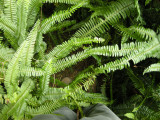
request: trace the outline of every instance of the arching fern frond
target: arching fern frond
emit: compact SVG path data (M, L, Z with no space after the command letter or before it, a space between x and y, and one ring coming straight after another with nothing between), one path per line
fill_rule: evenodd
M154 41L152 41L148 43L132 43L122 45L121 49L119 49L118 45L113 46L99 47L98 48L86 49L85 51L77 53L76 55L73 55L61 60L58 60L54 65L53 63L54 72L57 72L63 70L68 67L72 65L73 65L79 61L80 61L92 55L100 55L117 57L118 56L124 56L124 57L120 59L113 62L108 63L107 65L101 66L99 70L100 70L101 68L102 72L103 74L106 68L107 72L114 71L118 69L122 70L125 66L129 66L129 61L132 60L133 60L135 64L138 63L138 62L150 57L153 57L154 54L157 54L157 52L159 49L159 44L157 44L157 39ZM104 67L104 70L102 70L103 69Z
M48 32L52 25L56 23L56 22L60 22L68 18L79 8L86 4L86 3L87 2L83 1L78 4L71 7L70 9L54 13L52 16L42 21L41 30L41 32L45 34L47 32Z
M24 41L21 45L20 47L16 52L13 57L8 66L8 68L6 72L5 78L5 82L4 83L8 93L10 95L15 92L14 90L18 88L15 88L17 86L18 87L17 78L19 74L19 62L22 61L22 57L23 57L25 50L26 52L26 46L27 48L28 41Z
M87 38L70 38L72 39L67 42L65 42L62 44L57 46L52 50L51 51L51 52L46 55L45 56L46 60L47 59L56 57L58 59L62 58L66 56L72 51L77 49L83 45L84 44L99 43L104 42L104 39L100 38L94 38L94 39L90 37L85 37Z
M16 91L13 91L17 89L16 86L18 87L18 84L17 77L20 75L19 70L20 65L19 64L20 62L24 63L21 65L31 66L31 59L33 56L34 49L34 45L37 35L37 30L39 26L39 20L33 29L30 33L26 41L23 42L20 47L14 55L8 66L8 68L6 72L5 81L5 85L8 92L8 94L10 94Z
M135 9L134 2L133 0L120 0L116 2L112 2L109 6L105 6L108 8L106 12L107 13L104 13L103 17L105 18L103 19L97 18L93 18L87 23L79 30L74 34L74 37L82 37L91 36L95 36L99 35L99 34L104 32L104 31L110 27L107 26L112 25L118 22L119 20L119 19L123 18L124 19L128 16L130 16L132 10L133 11Z
M23 61L25 66L31 66L31 60L34 54L34 48L37 36L38 30L40 23L39 19L35 24L35 25L31 31L30 32L26 40L27 41L28 41L27 49L26 50L24 54L25 54L24 60Z
M99 36L101 32L102 33L106 31L106 29L109 29L109 27L107 23L106 24L105 20L98 18L92 18L88 23L84 23L86 24L76 32L73 36L74 37L80 37L95 36L93 37L98 36Z
M85 51L82 51L84 52L80 52L75 55L70 56L65 58L61 60L59 60L55 63L54 63L52 67L53 67L52 73L56 73L65 69L66 68L71 66L72 65L76 64L77 62L82 60L85 59L91 55L87 53L89 52Z
M149 67L144 70L143 74L151 72L160 72L160 63L155 63L157 64L153 64L149 66Z
M134 63L135 64L136 64L141 61L146 59L147 58L153 57L155 56L153 55L158 53L156 52L160 50L160 45L157 39L155 38L154 40L147 43L143 43L145 44L137 50L132 52L130 55L125 56L118 60L116 60L112 62L110 62L95 69L95 73L99 74L100 73L105 73L105 72L109 73L110 71L114 71L119 69L120 70L128 66L130 66L129 62L131 59Z

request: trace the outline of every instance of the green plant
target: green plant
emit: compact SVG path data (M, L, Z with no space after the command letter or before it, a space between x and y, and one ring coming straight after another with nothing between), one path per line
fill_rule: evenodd
M6 1L2 0L0 3L0 28L3 32L5 44L0 43L0 79L1 83L0 88L0 97L2 104L0 104L0 117L2 120L13 119L18 120L25 119L29 119L36 115L49 113L58 108L63 106L67 106L73 109L78 109L83 117L82 106L88 106L91 104L100 103L109 104L104 96L100 94L86 92L94 82L98 74L109 73L112 71L121 70L130 66L130 61L132 61L136 64L146 59L151 57L159 59L160 57L160 39L156 33L152 29L147 29L142 26L131 25L128 29L121 21L131 16L132 18L133 11L139 11L139 8L137 2L130 0L121 0L112 2L106 5L104 1L98 1L98 7L95 7L95 3L88 0L78 1L80 0L57 0L59 1L51 0L41 0L43 1L35 0L8 0ZM61 26L64 20L70 18L75 11L80 7L88 8L93 11L91 18L88 22L73 35L70 39L55 47L50 51L46 53L46 44L43 40L43 35L51 31L55 30L54 24L57 28ZM49 86L50 79L54 81L56 80L51 76L91 56L99 55L111 57L119 57L116 59L98 67L92 69L92 71L84 72L76 77L74 81L70 84L59 88ZM85 47L82 45L96 43L101 43L105 41L103 38L97 38L96 36L101 37L102 33L105 33L107 29L108 31L111 24L116 29L121 32L123 41L121 45L110 45L95 47L92 44ZM41 7L45 2L54 3L61 3L72 4L72 6L66 10L58 11L53 14L48 18L42 19L42 16L38 16ZM154 65L152 64L150 68L145 70L144 73L154 71L159 71L159 68L153 69ZM136 39L136 42L125 43L129 38ZM71 55L70 53L79 49L79 48L83 48L83 50ZM139 13L137 18L141 17Z

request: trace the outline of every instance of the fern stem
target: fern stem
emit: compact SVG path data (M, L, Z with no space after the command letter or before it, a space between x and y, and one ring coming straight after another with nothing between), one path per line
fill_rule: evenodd
M83 111L81 107L80 107L78 103L74 98L74 96L73 98L70 94L69 98L70 96L74 101L77 106L79 111L80 111L81 117L82 119L84 116Z
M134 108L132 112L137 112L142 105L143 105L145 101L148 97L147 95L143 100L138 107Z

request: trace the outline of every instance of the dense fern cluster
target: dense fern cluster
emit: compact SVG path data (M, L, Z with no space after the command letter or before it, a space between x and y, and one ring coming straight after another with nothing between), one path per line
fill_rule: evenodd
M97 75L102 74L106 75L117 70L121 70L127 68L129 77L135 85L136 89L140 91L141 95L138 102L140 105L135 107L131 107L128 111L123 112L123 117L126 116L131 119L134 115L135 119L140 119L148 113L157 115L157 117L148 117L152 120L155 120L160 117L157 112L160 108L154 111L143 103L152 95L156 102L159 102L159 88L149 91L152 87L152 85L145 85L143 80L139 80L129 68L131 65L131 60L135 65L149 58L155 58L159 60L160 56L160 36L153 30L136 24L135 20L140 21L141 16L141 12L139 7L138 0L120 0L108 2L107 0L100 0L98 6L95 7L94 2L90 0L0 0L0 29L2 33L0 39L0 110L0 120L16 119L14 120L30 119L36 115L49 113L58 108L63 106L67 106L73 109L79 109L81 115L83 114L81 108L93 104L99 103L108 104L107 98L103 94L97 93L89 93L87 92L94 83ZM97 67L92 67L92 70L86 70L77 76L75 78L69 85L53 87L50 86L51 79L56 80L53 75L66 69L91 56L98 59L98 56L110 57L115 59L109 59L105 64L99 63ZM66 32L79 28L76 32L69 36L70 38L50 50L48 48L47 40L43 39L45 35L49 35L53 38L54 37L53 32L58 31L58 36L60 30L66 26ZM46 18L43 14L42 7L46 3L53 3L56 5L63 4L68 5L68 9L54 12L50 17ZM92 12L88 20L77 23L68 20L75 15L74 14L79 8L84 9L88 9ZM108 32L109 33L110 28L114 28L122 38L120 44L107 45L104 35ZM151 64L151 65L144 70L144 74L155 71L160 71L160 63ZM126 25L124 21L130 18L134 19L131 25ZM122 106L127 108L129 103L126 103L126 106ZM67 27L73 25L72 27L67 29ZM142 114L141 111L147 111ZM115 106L115 110L119 107ZM128 102L133 103L133 100ZM60 80L57 81L62 84Z

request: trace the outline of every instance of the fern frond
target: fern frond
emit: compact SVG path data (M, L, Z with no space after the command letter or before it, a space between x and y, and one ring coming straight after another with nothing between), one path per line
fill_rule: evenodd
M25 57L23 61L25 66L31 66L31 60L34 54L34 46L36 41L38 30L40 23L39 19L35 24L35 25L29 34L26 40L27 41L28 41L27 49L26 50L24 54L25 54Z
M16 12L17 14L16 0L5 0L4 4L5 8L4 9L4 13L7 19L11 21L16 24L17 22L17 16Z
M43 76L45 72L43 72L45 71L39 68L27 67L21 67L20 71L20 75L23 76L31 77L32 76L36 77L39 76Z
M96 18L92 18L87 24L86 22L86 25L76 32L73 36L75 37L79 37L94 36L100 35L101 33L105 32L106 29L109 29L109 25L113 25L119 21L119 19L123 18L124 20L128 15L129 17L131 13L130 12L135 8L134 3L134 1L132 0L120 0L116 2L112 2L109 6L106 6L108 9L104 15L104 17L105 19Z
M45 71L44 75L40 80L40 87L42 94L44 94L48 91L49 87L49 83L52 70L52 65L53 63L51 58L50 60L48 60L42 69L44 69L44 73Z
M17 41L19 45L24 41L26 33L27 21L27 17L28 11L29 1L27 0L18 0L17 3L17 20L18 18L17 23L17 29L16 33Z
M55 101L50 101L46 102L39 107L35 108L29 107L27 107L26 112L26 114L33 117L34 116L41 114L45 114L50 113L55 110L61 107L62 106L66 105L65 101L59 100L61 101L57 100L53 100Z
M42 21L41 30L41 32L45 34L47 32L48 32L52 25L53 25L58 22L60 22L70 17L77 9L81 7L85 4L87 3L84 1L83 1L78 4L71 7L70 9L54 13L52 16Z
M18 46L16 37L15 32L16 34L17 29L16 25L11 21L9 20L4 16L3 15L0 19L0 29L4 31L4 34L5 36L8 40L12 46L13 48L17 49Z
M70 38L72 39L67 42L62 43L64 44L59 45L52 50L51 51L51 52L46 55L45 58L47 59L56 57L58 59L62 58L66 56L72 51L77 49L83 45L84 44L99 43L103 42L105 40L101 38L95 38L93 39L89 37L85 37L87 38Z
M133 60L133 61L135 64L147 58L153 57L153 55L157 53L158 50L159 52L160 48L160 45L158 41L156 40L158 39L156 39L152 41L145 44L144 42L144 45L141 47L140 47L138 51L133 51L132 54L128 55L129 56L124 56L124 57L118 60L116 60L112 62L110 62L102 66L99 66L101 67L95 69L96 73L105 73L106 70L108 74L110 71L114 71L118 69L120 70L128 66L130 66L129 61L132 60Z
M5 82L4 83L8 93L10 95L16 91L13 90L18 89L14 87L16 87L18 83L17 84L17 79L16 79L19 75L19 62L22 61L22 57L23 57L25 50L26 52L26 46L27 48L28 41L24 41L21 45L20 47L16 52L13 57L8 66L8 68L6 72L5 78Z
M133 83L135 88L137 88L141 93L142 94L144 95L145 93L145 89L143 81L136 75L134 73L129 67L127 70L128 77L129 76Z
M78 85L79 87L79 83L80 83L84 82L91 78L94 78L95 77L94 73L88 72L81 74L77 76L74 80L69 86L72 88L73 88Z
M70 92L70 93L68 97L69 99L70 97L74 100L73 101L69 100L69 104L71 105L73 104L74 106L74 101L78 102L79 105L85 107L91 104L91 103L94 104L100 103L105 104L107 104L106 99L107 98L103 96L103 95L95 93L86 93L86 92L82 90L82 86L78 86L72 90L75 92Z
M102 33L105 32L108 28L109 30L109 27L107 23L106 24L105 20L98 18L92 18L88 23L84 23L86 24L76 32L73 36L74 37L80 37L95 36L99 36L101 32Z
M15 119L23 119L24 117L25 109L27 105L26 102L23 102L23 103L19 105L19 106L13 114L12 118Z
M5 32L9 33L10 35L11 36L12 35L13 37L17 29L15 24L11 21L6 18L7 17L2 16L0 19L0 29L1 29Z
M95 69L95 71L97 74L102 73L106 73L104 72L110 73L112 71L118 70L122 70L123 68L128 67L130 66L129 61L127 57L124 57L122 58L118 60L118 59L112 62L110 62L102 66L100 66L100 67Z
M125 26L120 25L116 25L115 28L117 28L120 32L121 30L122 35L128 37L129 38L136 39L138 41L148 41L153 40L156 36L156 34L153 30L145 28L141 26L131 26L128 28L123 27Z
M155 71L160 72L160 63L155 63L157 64L153 64L149 66L149 67L144 70L143 74L151 72L157 72Z
M134 55L134 54L130 56L130 59L133 60L133 61L135 64L147 58L154 57L155 57L155 56L158 52L160 49L160 45L157 39L155 37L155 39L151 41L146 44L144 44L144 46L140 48L139 49L139 53L138 53Z
M34 25L35 21L36 21L36 17L40 9L41 3L41 1L39 0L30 0L29 7L28 8L27 21L27 28L28 28Z
M143 57L137 56L134 54L139 51L139 49L140 47L143 51L142 47L146 45L143 43L131 43L129 44L123 44L121 50L119 49L118 45L113 46L97 47L99 48L86 49L86 50L75 55L73 55L67 58L60 60L57 61L56 64L53 65L55 69L55 73L56 72L66 69L65 68L70 66L78 62L79 61L84 59L92 55L98 55L111 56L115 57L120 56L124 56L123 58L114 62L111 62L107 64L111 67L105 66L103 67L106 68L108 67L108 70L106 71L110 72L112 67L114 72L117 69L123 69L125 65L126 66L129 66L129 60L139 60L145 59L147 55L146 56L142 56L144 54L138 54L140 55ZM132 52L133 56L131 59L131 56L125 56L127 55ZM136 61L135 61L135 63L139 63ZM149 42L148 45L150 45ZM145 53L148 54L150 53ZM146 52L145 50L144 52ZM102 73L104 73L103 71ZM134 58L135 57L137 58Z
M124 56L130 53L134 50L137 50L136 47L137 46L125 48L119 49L118 45L113 45L115 46L107 46L97 47L89 50L89 52L93 55L99 55L108 56L115 57Z
M35 53L38 53L39 55L40 60L41 59L44 58L44 53L47 47L46 43L43 41L43 37L42 33L38 32L37 34L37 38L35 46Z
M76 23L76 21L74 20L71 21L67 20L65 21L64 21L58 24L59 25L54 25L54 26L50 28L49 32L58 31L56 30L61 30L61 29L72 25ZM63 30L63 32L64 32L64 31Z
M92 55L88 54L88 52L86 51L82 51L84 52L80 52L75 55L70 56L65 58L61 60L59 60L55 63L54 63L52 67L53 67L52 73L56 73L60 71L62 71L66 68L71 66L72 65L76 64L77 62L82 61L82 60L87 58L88 57Z
M72 4L77 4L82 1L87 1L85 0L41 0L45 3L59 3Z
M68 91L70 90L68 90L64 88L65 89L61 88L49 88L44 95L40 97L40 101L39 104L45 103L45 101L52 101L56 100L65 99L67 96L69 92Z
M13 93L15 89L18 89L14 87L18 87L18 83L17 79L16 78L20 75L19 70L19 62L21 62L28 66L31 66L31 58L33 57L34 45L37 35L37 29L39 25L39 22L37 22L37 23L33 29L30 33L26 41L23 42L20 47L14 55L14 56L10 62L8 66L8 68L6 72L5 83L6 88L8 92L8 94ZM24 58L24 62L23 60Z
M145 119L156 120L160 119L160 112L158 111L154 111L156 110L150 109L150 108L146 106L143 106L137 111L136 116L137 120L141 119Z
M34 83L30 80L26 80L22 85L20 89L18 90L20 91L15 97L11 97L13 98L9 101L12 103L8 103L10 104L4 106L4 109L3 107L1 114L0 112L0 116L1 120L7 120L16 110L19 106L20 105L24 103L24 101L28 95L29 93L33 88Z

